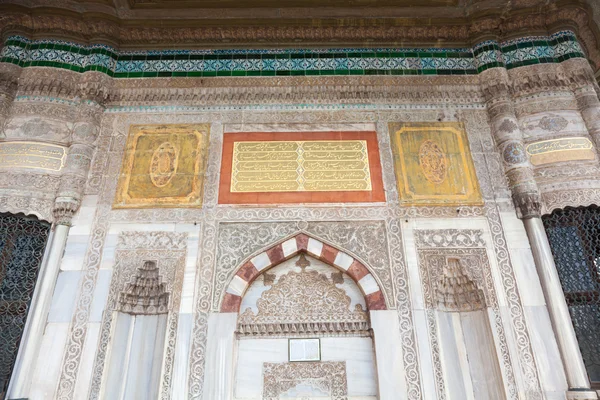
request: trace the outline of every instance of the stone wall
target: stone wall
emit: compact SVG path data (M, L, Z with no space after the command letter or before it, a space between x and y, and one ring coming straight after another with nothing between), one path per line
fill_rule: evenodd
M103 354L108 346L110 325L106 319L116 298L110 282L119 270L122 253L118 238L126 232L135 232L137 252L152 253L157 232L177 238L183 256L173 275L182 281L173 288L177 302L168 326L168 373L162 379L161 398L202 398L205 382L209 317L220 312L223 294L235 272L247 261L293 235L306 234L361 261L381 287L388 306L396 315L405 390L402 399L445 398L446 392L429 292L423 252L477 257L479 275L472 278L484 293L505 391L508 399L562 398L567 386L525 229L517 216L568 206L597 204L600 198L600 179L597 153L599 104L592 72L585 59L574 59L563 62L506 69L495 67L473 76L368 76L114 79L96 71L80 73L48 67L0 65L2 145L7 154L22 154L12 165L0 165L0 211L22 212L71 227L42 342L26 396L32 399L100 398ZM225 205L218 202L219 183L224 132L263 132L376 131L385 197L385 202L346 204ZM202 207L112 208L131 126L142 124L210 124ZM464 123L483 202L473 205L403 205L397 188L390 123ZM533 165L526 150L543 140L584 138L584 148L570 147L566 160ZM63 148L65 156L59 170L48 170L25 144Z

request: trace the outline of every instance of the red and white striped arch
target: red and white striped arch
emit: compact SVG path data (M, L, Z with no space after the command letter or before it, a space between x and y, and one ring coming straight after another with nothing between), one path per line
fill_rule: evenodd
M262 273L299 253L304 252L348 274L358 285L365 297L368 310L387 310L385 298L377 281L364 264L350 255L306 234L300 233L294 237L273 246L245 262L231 280L227 288L221 304L221 312L239 312L242 298L250 284Z

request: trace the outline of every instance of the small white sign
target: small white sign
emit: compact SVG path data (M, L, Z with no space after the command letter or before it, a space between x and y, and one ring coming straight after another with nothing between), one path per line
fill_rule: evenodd
M289 361L293 362L320 361L321 357L320 348L320 339L289 339Z

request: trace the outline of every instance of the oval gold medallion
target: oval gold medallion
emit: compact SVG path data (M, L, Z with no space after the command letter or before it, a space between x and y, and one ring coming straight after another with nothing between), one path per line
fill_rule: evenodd
M419 151L419 164L427 180L435 184L441 184L446 179L448 166L447 159L445 154L436 142L430 140L426 140L421 145Z
M164 187L171 181L176 172L177 168L178 156L176 148L169 142L163 142L154 152L150 164L150 178L153 184L158 187Z

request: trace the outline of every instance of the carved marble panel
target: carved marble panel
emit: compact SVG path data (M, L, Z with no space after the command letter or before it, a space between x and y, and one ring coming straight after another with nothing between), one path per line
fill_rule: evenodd
M389 133L384 139L379 127L391 121L435 121L442 116L446 120L464 120L470 140L477 140L476 146L493 156L493 147L479 93L470 89L475 98L466 96L459 103L445 103L434 110L413 104L413 100L407 101L405 106L395 106L390 110L355 108L339 109L317 105L307 107L284 107L279 104L261 107L241 105L211 107L197 106L182 111L175 106L140 107L112 108L104 114L98 145L85 192L100 195L83 268L85 273L69 334L56 398L73 399L78 372L82 366L82 353L88 330L87 323L106 235L111 223L130 221L142 222L182 222L197 221L202 226L197 265L195 312L189 370L189 398L200 398L202 394L206 345L206 323L210 309L218 309L218 300L235 269L244 259L273 243L299 231L296 221L309 221L304 228L311 234L353 254L371 268L385 294L390 309L397 305L409 399L420 399L422 391L418 356L412 319L407 268L405 264L399 218L410 217L437 218L468 218L486 214L482 206L441 207L437 206L399 207L393 202L371 206L360 204L349 207L329 206L250 207L217 206L223 123L248 124L318 124L377 123L385 185L389 195L395 188L391 152L389 146ZM111 209L130 124L193 124L210 123L210 143L203 209ZM225 243L234 244L223 252L220 236L224 230ZM142 91L147 80L140 80L133 86ZM488 168L477 165L478 171L488 177ZM359 227L353 234L349 226ZM236 229L227 229L228 225L237 225ZM498 188L506 184L498 181Z
M263 363L263 400L279 400L285 394L299 385L307 385L311 387L319 393L332 400L347 400L348 396L346 368L346 362L304 362L300 363ZM306 393L301 393L302 398L309 398Z

